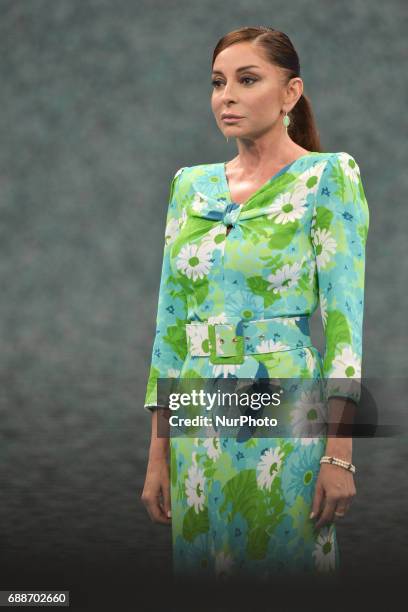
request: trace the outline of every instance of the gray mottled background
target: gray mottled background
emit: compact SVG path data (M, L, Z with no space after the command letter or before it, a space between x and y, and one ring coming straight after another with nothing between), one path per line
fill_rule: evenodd
M370 210L370 227L367 247L364 370L366 376L404 379L407 366L407 203L408 182L406 144L407 9L405 1L338 1L204 0L197 2L166 0L147 2L95 0L0 1L0 220L1 243L0 356L1 395L0 528L1 588L68 588L92 575L116 577L119 573L135 585L141 584L142 569L151 574L170 567L170 529L152 524L140 502L150 435L150 418L143 407L154 329L170 179L179 167L228 160L235 156L234 142L227 145L214 120L210 108L210 72L212 49L223 34L242 25L269 25L288 34L298 51L306 94L311 97L324 151L348 151L358 161ZM407 437L355 440L354 454L357 494L352 509L338 529L343 570L394 573L407 569L406 481ZM389 423L406 407L403 392L381 408ZM317 344L321 346L320 319L313 321Z

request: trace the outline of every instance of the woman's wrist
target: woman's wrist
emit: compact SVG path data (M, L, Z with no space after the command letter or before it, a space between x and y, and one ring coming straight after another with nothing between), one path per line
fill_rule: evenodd
M328 437L325 450L325 455L337 457L338 458L350 462L352 461L352 438L340 438L334 437L329 439Z
M169 440L166 438L152 438L149 451L149 460L162 460L167 458L169 450Z
M167 429L165 416L163 410L155 410L152 414L152 420L151 439L149 453L149 461L162 461L167 459L169 450L169 438L167 434Z

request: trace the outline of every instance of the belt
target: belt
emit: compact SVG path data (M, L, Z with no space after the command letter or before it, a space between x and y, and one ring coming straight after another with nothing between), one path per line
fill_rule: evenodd
M310 314L286 317L276 317L267 319L249 320L244 320L237 317L230 317L218 323L200 322L191 322L186 324L187 348L191 356L208 356L212 364L219 364L232 363L237 364L244 363L244 355L258 354L298 349L313 346L309 328Z

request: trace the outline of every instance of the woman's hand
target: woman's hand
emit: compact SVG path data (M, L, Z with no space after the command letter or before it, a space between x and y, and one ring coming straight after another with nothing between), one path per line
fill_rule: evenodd
M334 521L335 519L345 515L349 508L352 500L356 493L353 475L351 472L337 465L322 463L317 480L312 508L313 519L318 519L314 528L319 529L324 525ZM337 517L335 513L339 513Z
M168 525L171 524L170 478L170 472L167 458L169 455L169 439L168 434L169 428L168 421L170 410L158 408L152 411L151 432L151 439L147 472L141 499L147 510L152 521ZM161 436L157 436L160 430Z
M148 464L146 477L141 499L147 510L150 517L153 522L169 525L171 521L170 480L169 475L169 467L166 459L164 456L160 458L150 459Z
M353 473L340 466L334 464L322 463L320 469L315 490L311 518L316 520L315 527L317 529L344 516L349 509L352 499L356 494ZM329 398L328 409L328 420L329 424L324 455L336 457L348 462L352 462L352 437L345 437L341 434L342 428L348 430L350 425L354 422L354 417L356 405L353 399L334 396Z

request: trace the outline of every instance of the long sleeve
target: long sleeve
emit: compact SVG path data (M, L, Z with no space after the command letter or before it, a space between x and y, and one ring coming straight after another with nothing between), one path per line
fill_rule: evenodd
M357 406L361 395L362 350L365 270L365 250L369 225L369 210L362 183L358 164L350 154L343 152L331 154L323 170L316 193L315 208L312 223L311 234L316 260L320 307L325 337L325 351L323 361L323 372L327 399L336 396L352 399Z
M171 248L178 234L182 221L180 187L183 168L178 170L171 182L169 203L167 213L163 257L156 320L156 330L153 345L144 405L144 409L149 412L158 407L162 407L157 397L157 378L178 378L187 353L186 334L185 324L187 319L187 306L186 295L173 275L170 263L170 254Z

